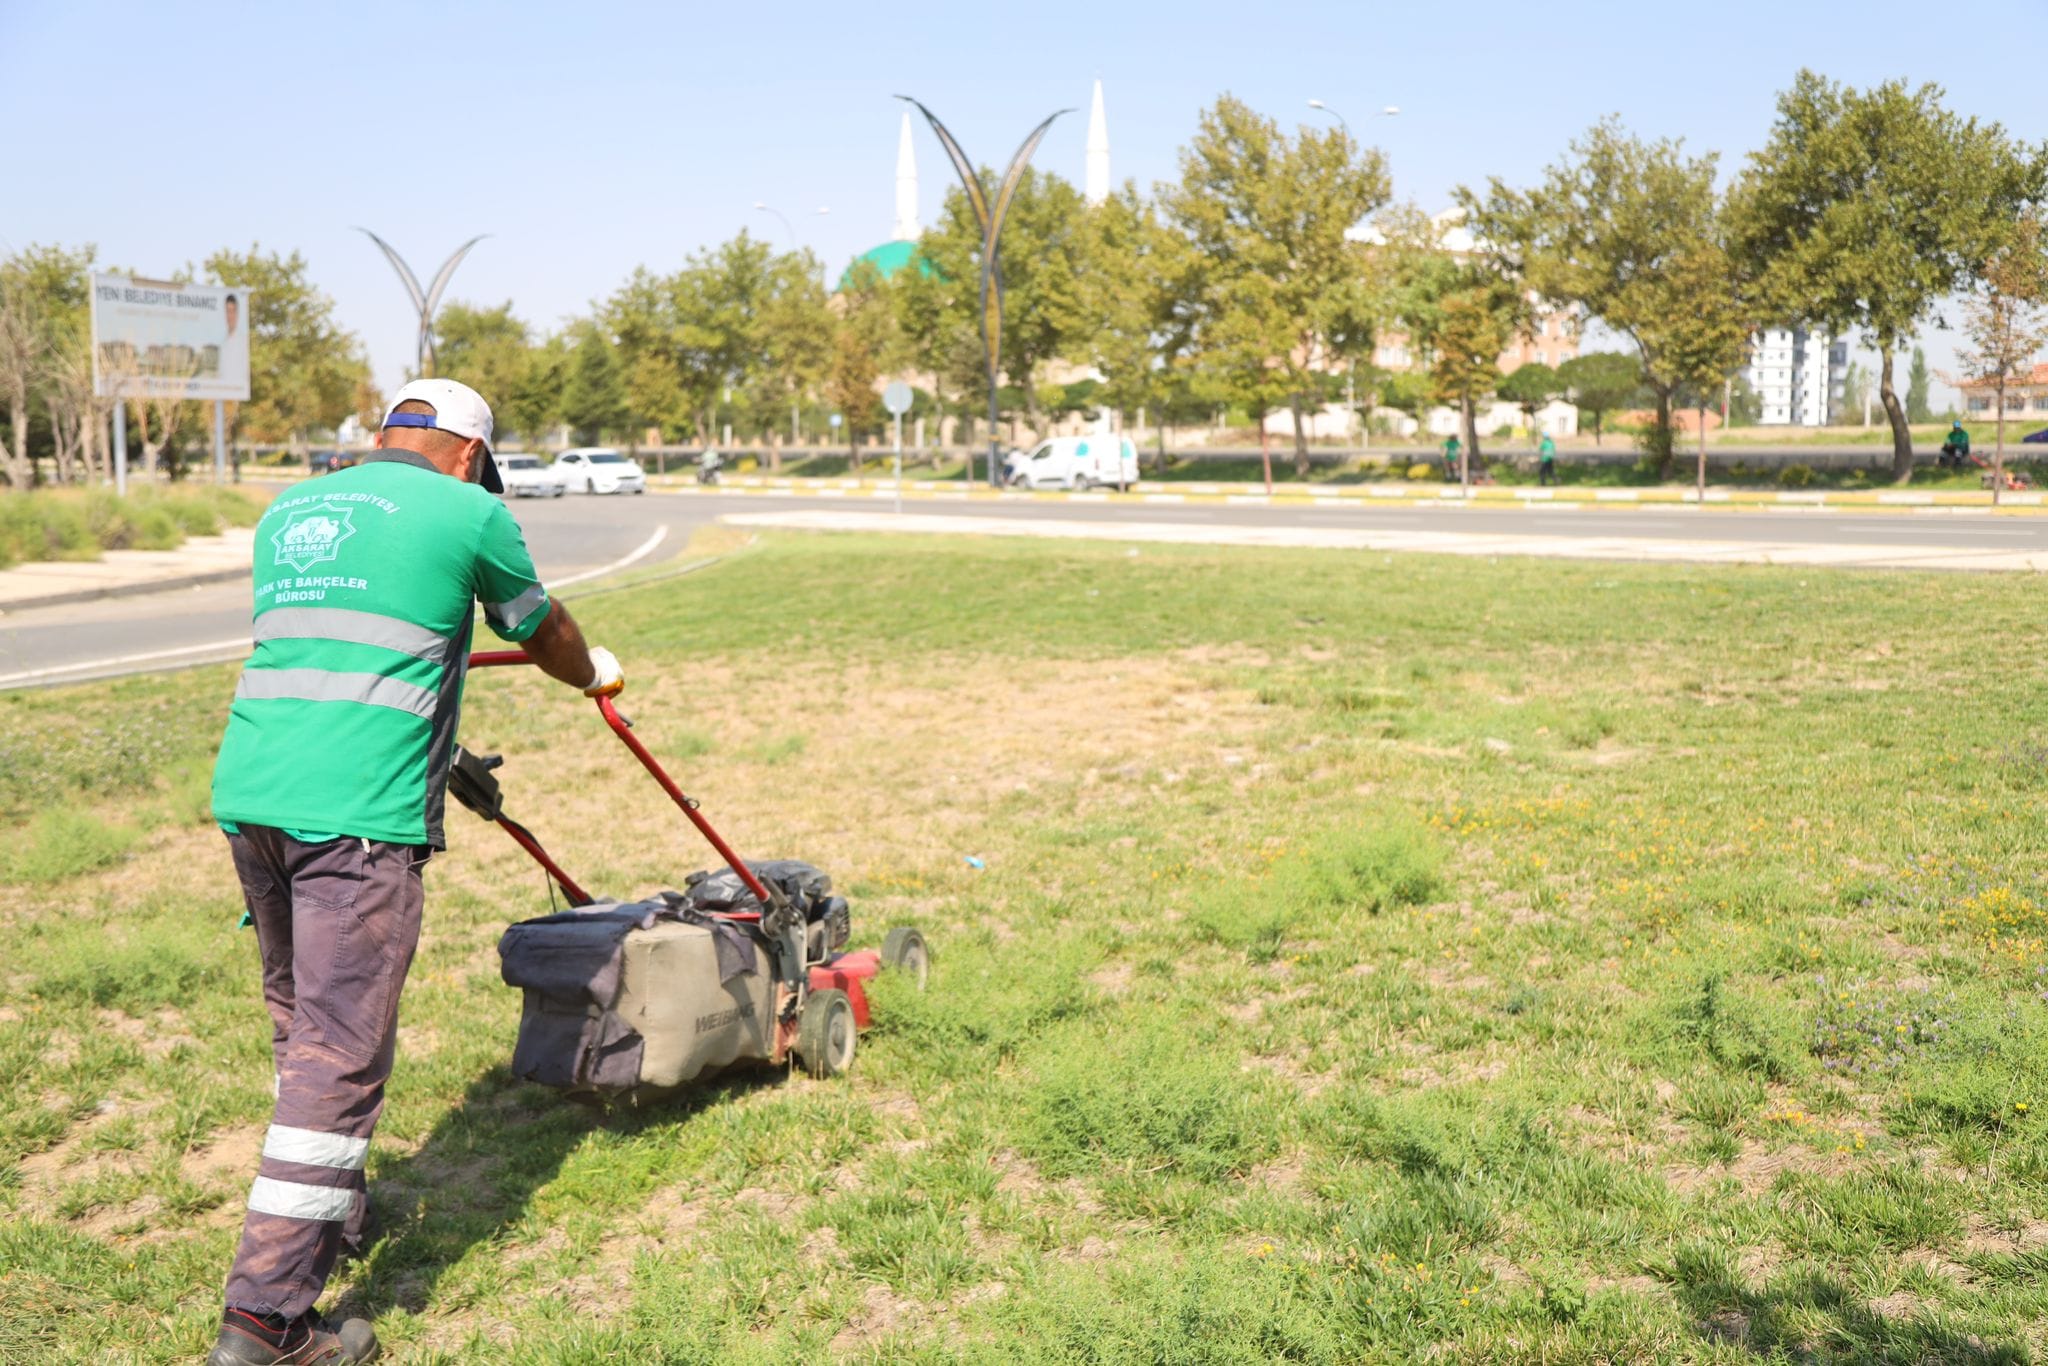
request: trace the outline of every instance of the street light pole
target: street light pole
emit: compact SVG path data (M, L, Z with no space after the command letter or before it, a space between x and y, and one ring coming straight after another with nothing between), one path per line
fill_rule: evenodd
M754 210L770 213L780 221L788 234L792 257L800 250L792 222L783 212L763 201L755 201ZM799 408L799 399L792 393L791 434L792 447L799 444L801 439ZM820 207L815 212L820 216L829 214L829 207Z
M757 201L753 206L755 210L769 213L776 217L782 223L788 235L792 254L796 253L797 247L796 235L791 221L778 209L764 202Z
M1335 119L1342 128L1347 144L1355 140L1348 122L1341 113L1319 98L1311 98L1306 102L1310 108L1326 113ZM1355 374L1355 357L1347 357L1347 409L1356 415ZM1378 110L1373 117L1396 117L1400 111L1398 106L1387 105ZM1364 435L1365 422L1361 422L1361 435Z

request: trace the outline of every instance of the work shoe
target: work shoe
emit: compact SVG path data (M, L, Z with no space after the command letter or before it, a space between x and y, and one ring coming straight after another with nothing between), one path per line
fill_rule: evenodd
M220 1334L207 1359L207 1366L277 1366L280 1362L296 1366L347 1366L374 1361L380 1350L370 1323L361 1319L344 1320L337 1330L327 1328L317 1314L309 1313L281 1327L271 1327L272 1316L256 1316L230 1307L224 1314Z

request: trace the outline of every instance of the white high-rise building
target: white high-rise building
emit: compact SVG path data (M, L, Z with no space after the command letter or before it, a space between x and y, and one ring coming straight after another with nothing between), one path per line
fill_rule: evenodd
M1086 204L1092 207L1104 203L1111 193L1110 147L1106 124L1102 81L1098 78L1094 83L1090 114L1086 138L1084 194Z
M1749 365L1743 373L1758 400L1761 425L1827 426L1838 415L1844 394L1848 356L1848 342L1834 340L1824 331L1801 329L1770 329L1752 335Z

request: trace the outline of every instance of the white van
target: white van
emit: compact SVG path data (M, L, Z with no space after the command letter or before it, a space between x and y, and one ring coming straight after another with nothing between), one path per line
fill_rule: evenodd
M1052 488L1083 490L1101 486L1129 488L1139 481L1137 449L1129 439L1111 436L1056 437L1045 441L1011 466L1010 485L1034 490Z

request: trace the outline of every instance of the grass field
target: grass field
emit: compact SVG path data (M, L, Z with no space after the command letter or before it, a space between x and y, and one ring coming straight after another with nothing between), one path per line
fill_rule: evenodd
M602 1116L507 1078L519 998L496 979L496 935L547 901L523 856L462 812L429 873L428 928L405 1002L398 1069L370 1168L383 1239L326 1302L373 1316L396 1362L2030 1361L2048 1347L2048 1187L2048 700L2032 685L2039 609L2027 580L1440 560L1355 554L784 536L683 579L584 599L578 613L629 669L628 711L743 851L810 858L841 878L862 944L897 922L922 926L937 958L929 994L886 991L849 1077L734 1076L670 1107ZM0 696L0 933L0 1360L166 1360L204 1348L269 1104L268 1029L223 843L205 822L205 778L232 670ZM628 894L674 885L704 857L579 701L536 677L475 678L463 729L473 747L506 751L509 803L588 884Z

